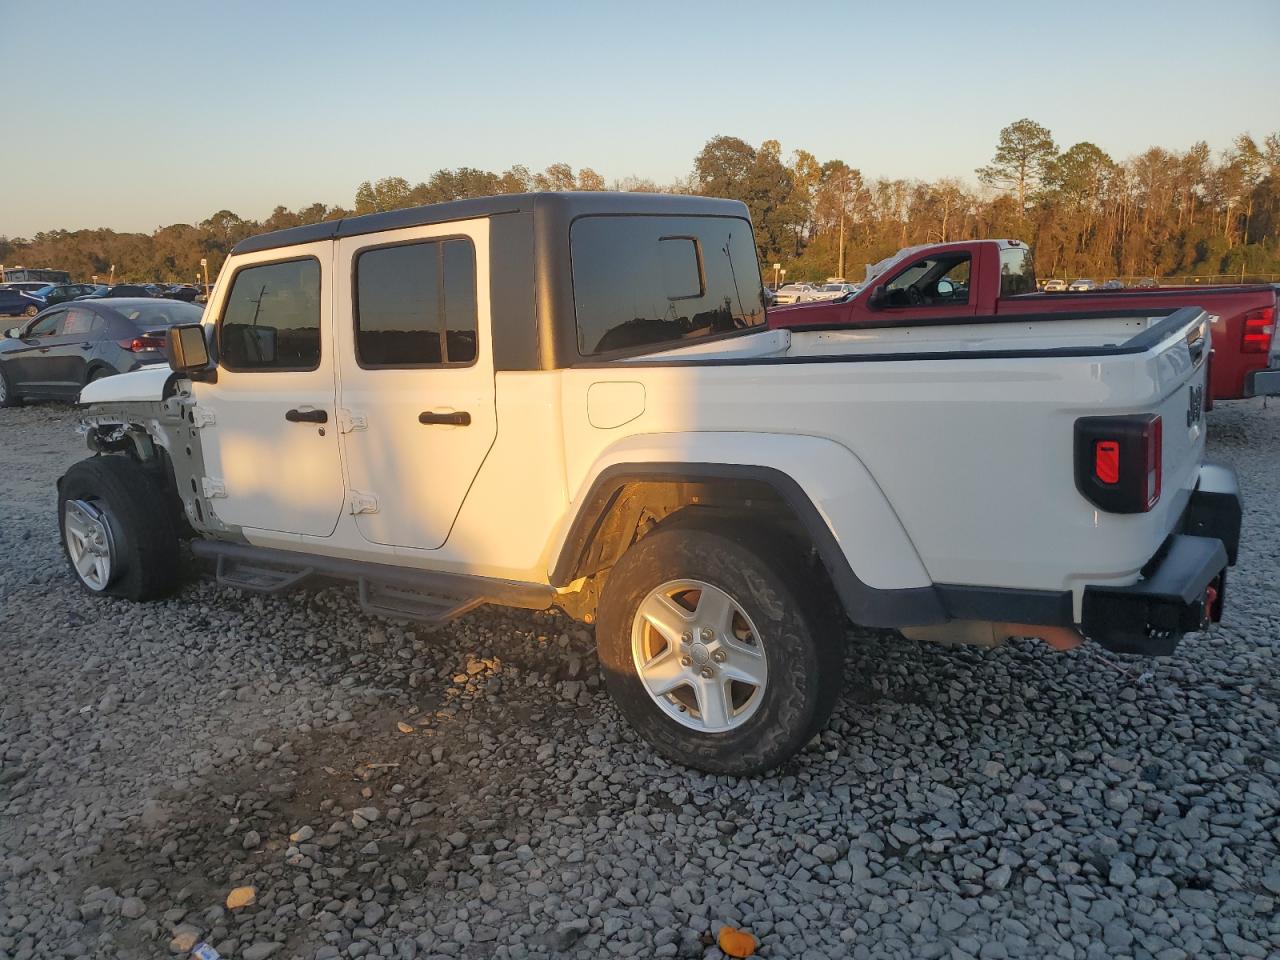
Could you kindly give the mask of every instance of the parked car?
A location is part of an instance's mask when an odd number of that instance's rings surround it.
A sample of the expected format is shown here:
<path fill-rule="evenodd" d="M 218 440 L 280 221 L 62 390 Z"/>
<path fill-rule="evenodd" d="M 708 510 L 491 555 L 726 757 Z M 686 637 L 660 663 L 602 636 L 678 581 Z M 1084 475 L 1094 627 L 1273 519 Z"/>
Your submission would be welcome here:
<path fill-rule="evenodd" d="M 1097 281 L 1083 278 L 1072 281 L 1067 288 L 1067 292 L 1087 292 L 1099 290 L 1100 286 Z"/>
<path fill-rule="evenodd" d="M 803 325 L 859 326 L 892 318 L 904 322 L 1020 315 L 1030 311 L 1059 312 L 1117 309 L 1167 314 L 1183 306 L 1203 307 L 1213 318 L 1213 360 L 1210 373 L 1210 397 L 1216 401 L 1280 393 L 1280 355 L 1275 335 L 1277 292 L 1268 285 L 1176 287 L 1038 294 L 1034 266 L 1027 246 L 1016 240 L 979 240 L 906 248 L 869 269 L 870 281 L 853 297 L 834 303 L 811 303 L 770 309 L 769 326 L 780 328 Z"/>
<path fill-rule="evenodd" d="M 9 329 L 0 343 L 0 406 L 11 406 L 27 398 L 74 399 L 85 384 L 113 374 L 127 372 L 164 361 L 165 333 L 173 324 L 199 322 L 202 309 L 176 301 L 148 299 L 117 299 L 94 301 L 77 301 L 49 308 L 25 324 Z"/>
<path fill-rule="evenodd" d="M 1067 284 L 1065 280 L 1059 279 L 1051 279 L 1046 281 L 1043 287 L 1043 292 L 1049 293 L 1060 292 L 1065 292 L 1067 289 Z"/>
<path fill-rule="evenodd" d="M 841 298 L 857 292 L 857 285 L 846 282 L 832 283 L 828 282 L 819 287 L 818 295 L 813 299 L 832 300 Z"/>
<path fill-rule="evenodd" d="M 1154 278 L 1142 278 L 1135 282 L 1131 287 L 1138 289 L 1156 289 L 1160 287 L 1159 282 Z"/>
<path fill-rule="evenodd" d="M 788 304 L 811 301 L 818 298 L 818 288 L 808 283 L 790 283 L 779 287 L 775 294 L 775 301 L 779 304 Z"/>
<path fill-rule="evenodd" d="M 846 639 L 842 618 L 938 640 L 996 643 L 1008 636 L 1040 636 L 1065 649 L 1087 638 L 1118 652 L 1162 654 L 1221 615 L 1225 568 L 1234 560 L 1241 512 L 1231 469 L 1205 465 L 1201 402 L 1209 356 L 1207 314 L 1194 307 L 1137 319 L 1129 309 L 1038 313 L 1028 300 L 1016 325 L 992 320 L 950 338 L 944 326 L 883 318 L 855 331 L 768 331 L 748 208 L 742 203 L 694 196 L 576 193 L 482 198 L 301 226 L 239 242 L 201 322 L 169 330 L 170 363 L 89 384 L 82 392 L 84 439 L 96 455 L 73 465 L 58 483 L 58 522 L 72 577 L 88 592 L 145 600 L 175 587 L 180 533 L 191 527 L 195 555 L 215 559 L 221 584 L 276 593 L 316 576 L 356 580 L 368 614 L 443 623 L 487 602 L 540 610 L 555 606 L 594 626 L 604 681 L 624 717 L 667 758 L 720 774 L 758 773 L 790 758 L 822 730 L 841 691 Z"/>
<path fill-rule="evenodd" d="M 46 302 L 50 306 L 96 293 L 100 289 L 105 290 L 106 286 L 89 283 L 91 284 L 46 284 L 34 293 Z"/>
<path fill-rule="evenodd" d="M 193 285 L 187 284 L 175 284 L 167 286 L 162 296 L 187 302 L 194 302 L 200 293 L 199 288 Z"/>
<path fill-rule="evenodd" d="M 88 295 L 77 299 L 128 298 L 149 297 L 154 298 L 155 294 L 148 285 L 122 283 L 109 286 L 105 286 Z"/>
<path fill-rule="evenodd" d="M 0 284 L 0 288 L 7 289 L 30 294 L 36 294 L 39 290 L 48 285 L 47 281 L 13 281 Z"/>
<path fill-rule="evenodd" d="M 11 289 L 0 289 L 0 315 L 9 316 L 22 316 L 33 317 L 45 307 L 44 301 L 22 291 Z"/>
<path fill-rule="evenodd" d="M 1109 279 L 1102 284 L 1102 289 L 1107 291 L 1114 290 L 1122 290 L 1126 288 L 1124 282 L 1118 279 Z"/>

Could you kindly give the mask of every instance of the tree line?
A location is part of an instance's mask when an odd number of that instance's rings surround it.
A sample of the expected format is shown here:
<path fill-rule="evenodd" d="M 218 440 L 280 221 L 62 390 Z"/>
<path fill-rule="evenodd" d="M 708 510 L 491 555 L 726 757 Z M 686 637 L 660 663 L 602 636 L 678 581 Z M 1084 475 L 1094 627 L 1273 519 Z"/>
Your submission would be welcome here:
<path fill-rule="evenodd" d="M 688 175 L 668 184 L 632 177 L 608 183 L 594 170 L 556 163 L 537 173 L 518 165 L 500 173 L 467 167 L 437 170 L 420 183 L 394 176 L 360 183 L 350 208 L 317 203 L 293 211 L 279 205 L 264 221 L 247 220 L 224 208 L 198 224 L 172 224 L 148 234 L 99 229 L 42 231 L 29 239 L 0 237 L 0 263 L 69 270 L 77 279 L 105 278 L 114 263 L 117 280 L 191 280 L 205 257 L 212 277 L 236 242 L 255 233 L 348 216 L 470 197 L 539 190 L 618 190 L 701 194 L 742 200 L 751 211 L 762 263 L 769 278 L 773 262 L 784 265 L 788 280 L 821 279 L 843 270 L 851 280 L 862 276 L 862 264 L 874 262 L 907 245 L 973 238 L 1012 237 L 1031 242 L 1041 277 L 1225 276 L 1250 278 L 1280 273 L 1280 132 L 1258 141 L 1244 133 L 1217 156 L 1202 141 L 1183 151 L 1153 147 L 1134 157 L 1117 161 L 1092 142 L 1080 142 L 1060 150 L 1049 129 L 1027 118 L 1002 129 L 990 163 L 975 170 L 976 184 L 957 177 L 923 180 L 868 178 L 844 159 L 821 160 L 802 148 L 785 157 L 777 139 L 754 145 L 734 136 L 715 136 L 701 148 Z"/>

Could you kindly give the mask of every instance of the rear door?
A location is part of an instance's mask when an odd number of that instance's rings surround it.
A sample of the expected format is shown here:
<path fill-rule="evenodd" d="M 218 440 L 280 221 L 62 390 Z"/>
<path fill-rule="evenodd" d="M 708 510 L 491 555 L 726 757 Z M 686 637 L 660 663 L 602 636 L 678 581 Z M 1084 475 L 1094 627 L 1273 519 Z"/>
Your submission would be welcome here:
<path fill-rule="evenodd" d="M 194 383 L 199 412 L 213 415 L 213 422 L 202 427 L 201 440 L 208 473 L 206 495 L 218 518 L 228 525 L 312 537 L 327 537 L 333 532 L 342 508 L 343 490 L 337 428 L 334 420 L 335 350 L 332 340 L 332 241 L 251 253 L 240 257 L 208 313 L 217 325 L 218 365 L 216 382 Z"/>
<path fill-rule="evenodd" d="M 62 387 L 61 393 L 71 396 L 76 395 L 87 380 L 87 365 L 98 339 L 102 336 L 105 321 L 92 310 L 86 307 L 69 305 L 62 318 L 56 342 L 52 344 L 48 356 L 54 373 Z"/>
<path fill-rule="evenodd" d="M 472 220 L 341 239 L 337 247 L 338 303 L 336 331 L 340 363 L 339 403 L 349 508 L 363 537 L 373 543 L 434 550 L 444 544 L 470 487 L 496 437 L 494 368 L 489 335 L 488 220 Z"/>

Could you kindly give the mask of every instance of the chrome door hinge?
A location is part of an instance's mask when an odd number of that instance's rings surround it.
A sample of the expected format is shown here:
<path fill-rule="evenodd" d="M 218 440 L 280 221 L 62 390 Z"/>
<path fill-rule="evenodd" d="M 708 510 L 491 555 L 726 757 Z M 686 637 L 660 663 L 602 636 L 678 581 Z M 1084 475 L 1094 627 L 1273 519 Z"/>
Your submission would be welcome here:
<path fill-rule="evenodd" d="M 366 416 L 354 414 L 348 410 L 340 408 L 337 412 L 340 433 L 344 434 L 359 430 L 366 430 L 368 425 Z"/>
<path fill-rule="evenodd" d="M 378 512 L 378 501 L 373 495 L 361 493 L 356 491 L 348 491 L 349 512 L 353 515 Z"/>
<path fill-rule="evenodd" d="M 226 486 L 224 480 L 205 477 L 202 480 L 203 492 L 206 499 L 223 498 L 227 497 Z"/>
<path fill-rule="evenodd" d="M 191 421 L 193 426 L 197 429 L 216 424 L 216 416 L 214 412 L 207 408 L 199 406 L 193 406 L 191 414 Z"/>

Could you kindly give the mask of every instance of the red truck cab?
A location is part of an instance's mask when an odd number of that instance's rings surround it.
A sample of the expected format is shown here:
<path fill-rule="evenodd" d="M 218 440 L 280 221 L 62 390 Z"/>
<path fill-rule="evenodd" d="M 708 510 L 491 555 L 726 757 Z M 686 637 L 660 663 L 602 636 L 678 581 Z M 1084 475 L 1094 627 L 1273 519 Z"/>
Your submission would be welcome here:
<path fill-rule="evenodd" d="M 767 319 L 771 327 L 855 326 L 872 320 L 882 325 L 887 319 L 913 325 L 927 319 L 960 320 L 968 317 L 1016 322 L 1023 313 L 1068 312 L 1079 319 L 1082 311 L 1097 310 L 1099 317 L 1163 315 L 1185 306 L 1197 306 L 1209 313 L 1213 321 L 1210 394 L 1214 401 L 1280 393 L 1280 361 L 1275 334 L 1276 289 L 1269 285 L 1173 287 L 1054 293 L 1039 292 L 1030 249 L 1018 240 L 979 240 L 909 247 L 869 268 L 869 281 L 856 293 L 837 300 L 770 308 Z"/>

